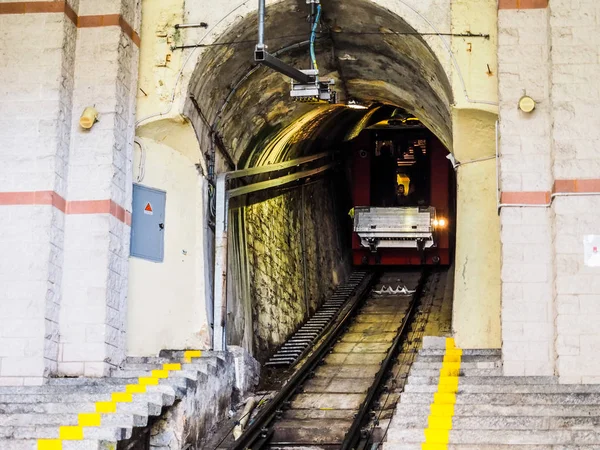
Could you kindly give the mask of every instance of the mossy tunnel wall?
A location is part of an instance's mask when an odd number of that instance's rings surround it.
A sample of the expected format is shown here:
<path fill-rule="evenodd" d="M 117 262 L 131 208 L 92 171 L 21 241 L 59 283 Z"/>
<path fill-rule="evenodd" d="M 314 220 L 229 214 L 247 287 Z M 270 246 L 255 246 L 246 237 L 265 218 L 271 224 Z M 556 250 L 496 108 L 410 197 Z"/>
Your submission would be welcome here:
<path fill-rule="evenodd" d="M 323 2 L 323 19 L 317 42 L 317 56 L 321 78 L 334 78 L 341 105 L 350 99 L 373 106 L 368 110 L 352 110 L 340 105 L 317 105 L 293 102 L 289 95 L 289 79 L 267 68 L 257 67 L 252 60 L 257 26 L 257 14 L 241 19 L 210 48 L 205 51 L 196 68 L 190 84 L 186 113 L 191 118 L 202 148 L 212 148 L 217 156 L 216 170 L 231 170 L 222 156 L 226 152 L 238 168 L 270 164 L 324 151 L 334 151 L 341 155 L 360 129 L 389 114 L 397 106 L 418 117 L 450 149 L 452 145 L 450 107 L 452 96 L 447 76 L 428 44 L 400 17 L 368 0 L 350 0 L 343 2 Z M 304 184 L 244 197 L 231 204 L 227 331 L 229 344 L 243 345 L 261 360 L 296 329 L 310 311 L 315 309 L 350 270 L 348 255 L 350 244 L 348 211 L 351 206 L 349 180 L 343 169 L 333 170 Z M 307 6 L 304 0 L 288 0 L 267 7 L 266 38 L 269 51 L 298 68 L 309 68 Z"/>

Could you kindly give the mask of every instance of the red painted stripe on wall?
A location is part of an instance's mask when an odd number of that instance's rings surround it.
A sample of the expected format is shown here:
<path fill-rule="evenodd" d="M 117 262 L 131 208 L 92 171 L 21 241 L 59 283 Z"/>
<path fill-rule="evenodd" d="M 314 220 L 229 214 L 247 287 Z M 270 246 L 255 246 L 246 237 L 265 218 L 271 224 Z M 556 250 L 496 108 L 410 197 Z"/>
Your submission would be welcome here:
<path fill-rule="evenodd" d="M 500 10 L 507 9 L 540 9 L 547 8 L 549 0 L 498 0 L 498 7 Z"/>
<path fill-rule="evenodd" d="M 110 214 L 122 222 L 130 226 L 131 224 L 131 213 L 111 200 L 99 200 L 67 201 L 61 196 L 53 191 L 36 191 L 34 192 L 0 192 L 0 206 L 15 205 L 51 205 L 68 215 L 93 214 Z"/>
<path fill-rule="evenodd" d="M 554 193 L 600 193 L 600 179 L 567 179 L 565 180 L 556 180 L 554 186 Z"/>
<path fill-rule="evenodd" d="M 536 205 L 549 204 L 551 197 L 551 192 L 546 192 L 541 191 L 539 192 L 502 192 L 501 197 L 501 204 L 516 205 L 522 204 L 525 205 Z"/>
<path fill-rule="evenodd" d="M 141 43 L 140 37 L 126 20 L 120 14 L 102 15 L 78 16 L 66 1 L 42 1 L 40 2 L 16 2 L 0 3 L 0 14 L 19 14 L 42 13 L 63 13 L 79 28 L 103 27 L 112 26 L 119 26 L 124 34 L 125 34 L 139 47 Z"/>

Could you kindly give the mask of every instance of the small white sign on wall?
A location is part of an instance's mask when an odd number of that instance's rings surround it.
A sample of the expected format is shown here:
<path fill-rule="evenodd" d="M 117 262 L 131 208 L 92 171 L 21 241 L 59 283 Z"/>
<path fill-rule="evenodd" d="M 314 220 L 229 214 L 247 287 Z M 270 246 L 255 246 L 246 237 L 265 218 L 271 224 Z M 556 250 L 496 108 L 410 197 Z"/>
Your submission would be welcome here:
<path fill-rule="evenodd" d="M 600 267 L 600 235 L 585 235 L 583 240 L 584 242 L 584 262 L 586 266 L 591 267 Z"/>

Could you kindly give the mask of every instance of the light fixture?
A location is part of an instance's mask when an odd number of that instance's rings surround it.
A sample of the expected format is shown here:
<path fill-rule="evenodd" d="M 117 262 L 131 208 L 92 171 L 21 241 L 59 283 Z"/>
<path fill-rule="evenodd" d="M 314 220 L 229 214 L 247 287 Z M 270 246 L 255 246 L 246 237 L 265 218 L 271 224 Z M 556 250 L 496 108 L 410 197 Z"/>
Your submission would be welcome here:
<path fill-rule="evenodd" d="M 438 227 L 443 228 L 445 227 L 447 223 L 446 219 L 442 218 L 440 219 L 434 219 L 433 223 L 434 227 Z"/>
<path fill-rule="evenodd" d="M 86 107 L 81 116 L 79 123 L 82 128 L 87 130 L 91 129 L 94 124 L 98 121 L 98 111 L 93 107 Z"/>
<path fill-rule="evenodd" d="M 346 106 L 349 108 L 353 109 L 357 109 L 361 110 L 368 109 L 368 107 L 360 104 L 358 103 L 354 100 L 351 100 L 347 102 Z"/>
<path fill-rule="evenodd" d="M 526 95 L 524 95 L 519 101 L 518 106 L 520 110 L 526 113 L 530 113 L 534 110 L 536 106 L 536 102 L 530 97 Z"/>

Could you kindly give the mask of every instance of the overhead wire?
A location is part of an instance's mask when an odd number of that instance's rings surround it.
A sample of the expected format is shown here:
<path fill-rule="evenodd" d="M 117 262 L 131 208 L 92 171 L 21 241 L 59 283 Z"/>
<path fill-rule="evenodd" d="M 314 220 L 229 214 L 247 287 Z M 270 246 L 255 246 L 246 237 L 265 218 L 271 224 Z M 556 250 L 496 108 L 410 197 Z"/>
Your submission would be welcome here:
<path fill-rule="evenodd" d="M 321 16 L 322 8 L 318 3 L 316 16 L 314 20 L 310 37 L 310 52 L 313 68 L 318 71 L 318 65 L 316 57 L 315 48 L 315 43 L 317 31 Z M 318 81 L 318 74 L 315 79 Z"/>

